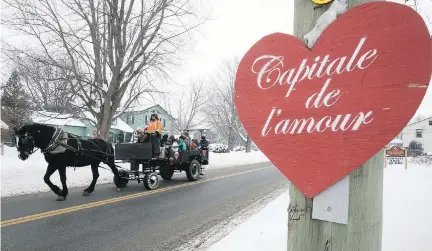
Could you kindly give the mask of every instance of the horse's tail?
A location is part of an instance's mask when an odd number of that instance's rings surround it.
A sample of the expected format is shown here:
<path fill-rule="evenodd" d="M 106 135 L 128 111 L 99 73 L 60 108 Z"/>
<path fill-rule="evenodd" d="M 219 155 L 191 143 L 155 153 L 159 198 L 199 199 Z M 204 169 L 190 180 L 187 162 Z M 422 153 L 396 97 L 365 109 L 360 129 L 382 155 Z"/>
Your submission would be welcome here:
<path fill-rule="evenodd" d="M 108 163 L 106 164 L 113 164 L 114 166 L 115 162 L 115 150 L 113 146 L 110 142 L 106 141 L 107 147 L 106 151 L 107 155 L 107 161 Z"/>

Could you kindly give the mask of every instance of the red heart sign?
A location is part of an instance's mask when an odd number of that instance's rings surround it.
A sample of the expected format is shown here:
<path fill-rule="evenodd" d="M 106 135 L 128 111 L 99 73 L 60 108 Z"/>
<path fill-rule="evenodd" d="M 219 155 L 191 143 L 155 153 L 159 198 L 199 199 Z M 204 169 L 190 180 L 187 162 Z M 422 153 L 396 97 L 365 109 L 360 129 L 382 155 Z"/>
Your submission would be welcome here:
<path fill-rule="evenodd" d="M 412 9 L 400 4 L 385 2 L 375 2 L 357 6 L 342 15 L 324 31 L 311 51 L 307 49 L 303 42 L 290 35 L 278 33 L 266 36 L 253 45 L 241 61 L 237 73 L 235 87 L 235 101 L 239 116 L 249 135 L 264 153 L 283 174 L 310 199 L 341 179 L 370 158 L 396 136 L 404 127 L 416 112 L 424 96 L 431 76 L 430 67 L 431 46 L 428 29 L 420 16 Z"/>

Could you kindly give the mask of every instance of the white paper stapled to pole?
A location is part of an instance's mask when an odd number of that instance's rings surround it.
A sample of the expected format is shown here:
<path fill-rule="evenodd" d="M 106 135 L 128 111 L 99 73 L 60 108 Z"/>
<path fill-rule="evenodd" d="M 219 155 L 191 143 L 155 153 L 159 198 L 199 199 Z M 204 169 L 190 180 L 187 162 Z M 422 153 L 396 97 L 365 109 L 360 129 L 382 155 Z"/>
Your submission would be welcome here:
<path fill-rule="evenodd" d="M 341 224 L 347 224 L 348 220 L 349 208 L 349 174 L 341 180 L 330 187 L 313 198 L 312 218 Z"/>

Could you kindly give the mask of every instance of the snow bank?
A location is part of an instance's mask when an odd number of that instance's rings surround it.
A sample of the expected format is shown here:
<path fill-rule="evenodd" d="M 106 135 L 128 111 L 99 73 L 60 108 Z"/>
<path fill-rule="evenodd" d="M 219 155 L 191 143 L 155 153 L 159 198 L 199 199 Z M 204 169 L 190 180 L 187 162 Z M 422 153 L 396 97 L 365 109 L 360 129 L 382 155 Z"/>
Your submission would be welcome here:
<path fill-rule="evenodd" d="M 235 251 L 240 250 L 255 251 L 264 251 L 268 250 L 275 251 L 287 251 L 287 233 L 288 229 L 287 224 L 288 217 L 287 210 L 289 203 L 289 192 L 285 192 L 272 202 L 271 202 L 257 214 L 254 215 L 220 241 L 209 248 L 208 251 Z"/>
<path fill-rule="evenodd" d="M 408 163 L 408 169 L 404 170 L 404 165 L 386 168 L 384 179 L 384 207 L 383 242 L 382 251 L 405 251 L 409 250 L 422 251 L 430 251 L 432 246 L 432 240 L 431 236 L 432 230 L 432 197 L 430 193 L 432 192 L 432 164 L 426 165 L 421 165 Z"/>
<path fill-rule="evenodd" d="M 241 165 L 252 164 L 264 162 L 269 162 L 269 159 L 260 151 L 252 151 L 248 153 L 242 152 L 219 153 L 210 152 L 209 157 L 209 162 L 208 169 L 214 169 L 223 168 Z"/>
<path fill-rule="evenodd" d="M 382 251 L 405 251 L 409 250 L 422 251 L 427 251 L 431 250 L 432 244 L 432 238 L 429 237 L 432 230 L 432 196 L 429 195 L 432 190 L 432 165 L 420 165 L 410 162 L 406 171 L 403 165 L 386 167 L 384 177 L 384 203 Z M 246 221 L 224 238 L 212 246 L 208 251 L 234 251 L 238 250 L 259 251 L 269 250 L 274 251 L 286 251 L 287 247 L 287 210 L 289 202 L 289 198 L 288 191 L 270 203 L 259 212 Z"/>
<path fill-rule="evenodd" d="M 1 196 L 4 197 L 41 192 L 50 191 L 48 186 L 44 183 L 43 178 L 46 171 L 47 164 L 42 154 L 38 150 L 25 161 L 19 160 L 16 148 L 5 146 L 5 155 L 1 157 Z M 247 164 L 251 164 L 269 161 L 260 151 L 254 151 L 249 153 L 240 152 L 226 153 L 210 153 L 210 163 L 207 169 L 212 169 L 223 168 Z M 87 187 L 90 183 L 92 179 L 91 169 L 88 165 L 87 167 L 80 167 L 67 169 L 67 183 L 69 188 L 76 187 Z M 99 171 L 100 176 L 98 180 L 98 184 L 108 183 L 112 183 L 113 176 L 111 170 L 108 170 L 100 168 Z M 54 184 L 61 185 L 58 173 L 58 171 L 51 176 L 51 180 Z M 130 168 L 128 163 L 123 163 L 118 165 L 126 168 Z M 109 169 L 106 165 L 101 165 L 105 167 Z"/>

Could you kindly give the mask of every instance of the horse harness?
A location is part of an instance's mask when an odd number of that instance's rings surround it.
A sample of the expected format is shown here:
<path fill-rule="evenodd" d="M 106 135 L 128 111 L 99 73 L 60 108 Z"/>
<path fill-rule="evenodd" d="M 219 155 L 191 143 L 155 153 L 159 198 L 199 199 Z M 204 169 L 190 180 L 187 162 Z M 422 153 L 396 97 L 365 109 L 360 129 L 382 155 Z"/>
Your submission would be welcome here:
<path fill-rule="evenodd" d="M 62 128 L 57 127 L 53 135 L 51 140 L 46 148 L 40 150 L 43 154 L 47 153 L 55 155 L 66 152 L 67 149 L 73 152 L 77 155 L 85 155 L 93 158 L 102 162 L 104 162 L 99 158 L 90 154 L 86 154 L 85 151 L 99 152 L 104 154 L 106 158 L 105 161 L 108 162 L 108 157 L 113 154 L 110 150 L 108 146 L 105 152 L 96 144 L 92 142 L 100 151 L 88 149 L 83 149 L 81 139 L 77 137 L 70 138 L 68 132 L 64 132 Z M 77 143 L 77 148 L 69 145 L 68 142 L 69 139 L 75 139 Z M 74 171 L 76 168 L 78 160 L 75 160 Z M 33 140 L 32 136 L 26 136 L 26 138 Z M 100 166 L 99 167 L 109 170 L 110 169 Z M 33 154 L 37 149 L 32 152 Z"/>

